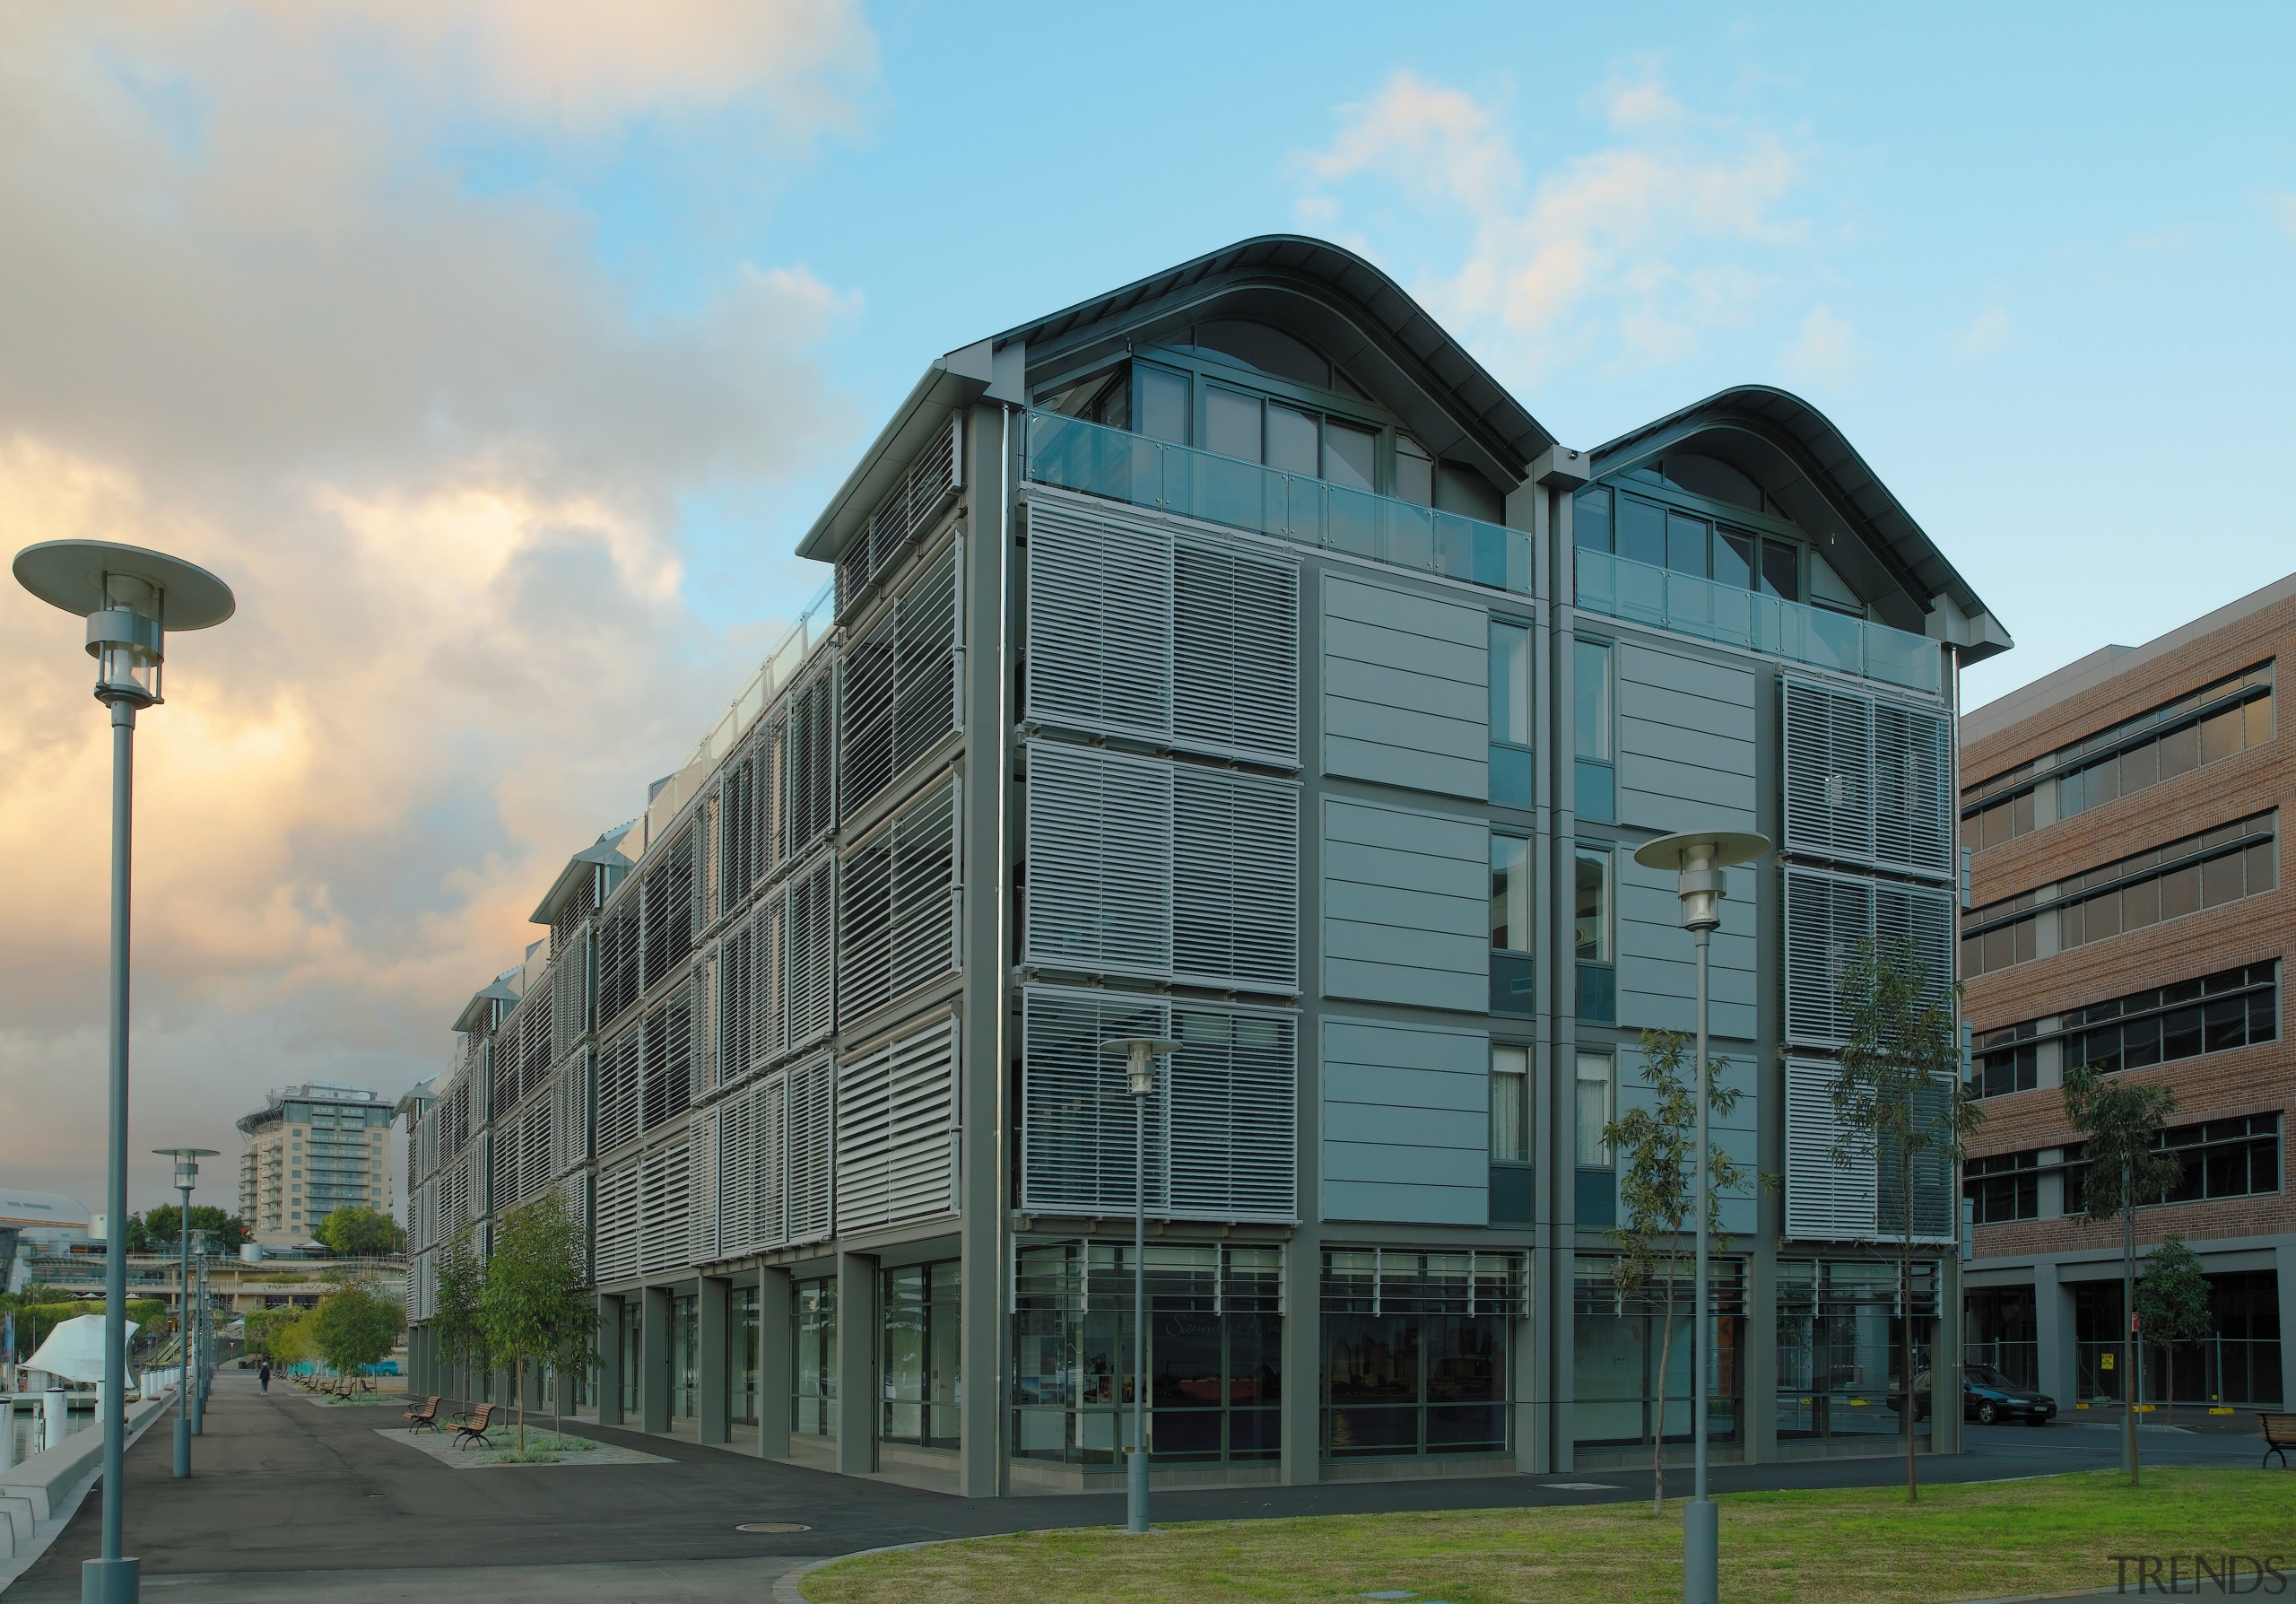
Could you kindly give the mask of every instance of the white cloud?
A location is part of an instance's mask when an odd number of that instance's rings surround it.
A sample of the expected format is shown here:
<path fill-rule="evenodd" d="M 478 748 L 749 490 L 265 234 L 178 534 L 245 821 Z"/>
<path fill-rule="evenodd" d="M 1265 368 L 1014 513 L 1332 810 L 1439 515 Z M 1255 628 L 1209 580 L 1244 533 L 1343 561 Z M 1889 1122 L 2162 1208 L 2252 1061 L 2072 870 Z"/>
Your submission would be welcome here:
<path fill-rule="evenodd" d="M 273 1086 L 307 1078 L 367 1080 L 392 1095 L 434 1067 L 454 1007 L 536 935 L 524 918 L 563 856 L 637 808 L 644 780 L 679 761 L 756 659 L 777 609 L 778 552 L 749 560 L 751 625 L 728 636 L 703 629 L 682 597 L 677 506 L 696 484 L 764 484 L 813 468 L 851 423 L 813 352 L 857 305 L 798 266 L 742 266 L 687 315 L 639 314 L 599 263 L 586 218 L 535 197 L 475 195 L 435 153 L 476 117 L 606 137 L 619 120 L 748 109 L 786 140 L 841 125 L 873 58 L 865 28 L 844 4 L 274 4 L 219 7 L 0 9 L 0 526 L 17 544 L 79 535 L 161 546 L 212 566 L 241 597 L 233 621 L 171 646 L 168 700 L 138 736 L 137 1133 L 231 1146 L 227 1123 Z M 72 620 L 0 586 L 0 833 L 17 848 L 11 919 L 0 929 L 0 1160 L 16 1181 L 92 1196 L 99 1162 L 108 740 Z"/>
<path fill-rule="evenodd" d="M 1982 310 L 1952 341 L 1954 352 L 1964 361 L 1973 361 L 2002 348 L 2013 337 L 2016 327 L 2009 313 L 1999 305 L 1990 305 Z"/>
<path fill-rule="evenodd" d="M 1802 179 L 1802 161 L 1772 134 L 1691 112 L 1649 75 L 1610 85 L 1596 100 L 1612 142 L 1558 164 L 1529 186 L 1494 109 L 1466 93 L 1398 72 L 1371 100 L 1341 109 L 1341 127 L 1329 146 L 1298 159 L 1298 171 L 1325 188 L 1365 178 L 1379 178 L 1407 197 L 1464 220 L 1470 236 L 1462 264 L 1422 288 L 1441 315 L 1481 331 L 1534 370 L 1591 351 L 1641 362 L 1674 362 L 1695 349 L 1704 331 L 1746 321 L 1771 279 L 1739 257 L 1799 242 L 1806 230 L 1780 209 Z"/>
<path fill-rule="evenodd" d="M 1850 323 L 1829 306 L 1821 304 L 1812 307 L 1804 318 L 1795 340 L 1780 359 L 1785 370 L 1801 379 L 1837 379 L 1855 367 L 1864 358 L 1864 348 Z"/>

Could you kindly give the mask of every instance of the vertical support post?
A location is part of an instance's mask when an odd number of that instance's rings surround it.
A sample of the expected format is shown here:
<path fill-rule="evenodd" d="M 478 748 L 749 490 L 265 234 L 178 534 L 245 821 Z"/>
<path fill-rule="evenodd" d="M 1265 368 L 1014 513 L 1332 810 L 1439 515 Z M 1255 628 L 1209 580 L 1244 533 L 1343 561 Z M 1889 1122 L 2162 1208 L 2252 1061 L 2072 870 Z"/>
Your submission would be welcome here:
<path fill-rule="evenodd" d="M 795 1391 L 794 1313 L 794 1278 L 786 1268 L 764 1266 L 759 1269 L 759 1340 L 758 1451 L 763 1458 L 788 1458 Z"/>
<path fill-rule="evenodd" d="M 669 1385 L 671 1296 L 667 1287 L 648 1286 L 642 1290 L 639 1381 L 641 1429 L 648 1433 L 665 1434 L 669 1429 Z"/>
<path fill-rule="evenodd" d="M 1128 1533 L 1144 1534 L 1149 1530 L 1146 1398 L 1148 1388 L 1146 1335 L 1148 1317 L 1144 1289 L 1144 1143 L 1146 1095 L 1138 1084 L 1148 1056 L 1145 1043 L 1135 1043 L 1131 1049 L 1135 1108 L 1135 1210 L 1134 1298 L 1135 1355 L 1133 1370 L 1134 1431 L 1127 1467 L 1126 1524 Z"/>
<path fill-rule="evenodd" d="M 723 1443 L 729 1441 L 730 1390 L 732 1377 L 730 1333 L 727 1327 L 730 1285 L 726 1279 L 704 1276 L 700 1278 L 697 1306 L 698 1322 L 697 1386 L 700 1393 L 695 1401 L 698 1441 L 706 1443 Z"/>
<path fill-rule="evenodd" d="M 863 1475 L 874 1473 L 878 1414 L 877 1349 L 877 1261 L 872 1257 L 840 1251 L 837 1260 L 837 1300 L 835 1339 L 838 1357 L 836 1408 L 838 1426 L 835 1469 L 840 1474 Z"/>
<path fill-rule="evenodd" d="M 123 1556 L 126 1271 L 125 1234 L 127 1217 L 130 900 L 133 745 L 135 708 L 130 701 L 116 698 L 109 702 L 113 750 L 109 1051 L 109 1110 L 103 1390 L 100 1397 L 103 1434 L 100 1558 L 83 1563 L 83 1604 L 134 1604 L 140 1593 L 139 1561 Z"/>
<path fill-rule="evenodd" d="M 1696 953 L 1695 1033 L 1696 1072 L 1696 1145 L 1695 1185 L 1692 1203 L 1696 1223 L 1696 1255 L 1694 1286 L 1692 1408 L 1694 1441 L 1694 1488 L 1692 1500 L 1684 1504 L 1684 1604 L 1717 1604 L 1718 1558 L 1718 1509 L 1709 1497 L 1708 1394 L 1711 1313 L 1709 1295 L 1709 1165 L 1708 970 L 1710 927 L 1700 923 L 1692 928 Z"/>
<path fill-rule="evenodd" d="M 622 1298 L 608 1295 L 597 1298 L 597 1344 L 600 1373 L 596 1401 L 596 1420 L 602 1426 L 624 1425 L 622 1387 L 622 1376 L 626 1361 L 622 1350 L 623 1329 Z"/>
<path fill-rule="evenodd" d="M 182 1199 L 179 1210 L 180 1243 L 179 1251 L 178 1362 L 178 1416 L 174 1426 L 173 1476 L 178 1479 L 191 1477 L 190 1424 L 191 1400 L 196 1373 L 193 1358 L 192 1274 L 188 1216 L 190 1187 L 178 1187 Z M 125 1303 L 107 1306 L 107 1320 L 121 1318 Z"/>

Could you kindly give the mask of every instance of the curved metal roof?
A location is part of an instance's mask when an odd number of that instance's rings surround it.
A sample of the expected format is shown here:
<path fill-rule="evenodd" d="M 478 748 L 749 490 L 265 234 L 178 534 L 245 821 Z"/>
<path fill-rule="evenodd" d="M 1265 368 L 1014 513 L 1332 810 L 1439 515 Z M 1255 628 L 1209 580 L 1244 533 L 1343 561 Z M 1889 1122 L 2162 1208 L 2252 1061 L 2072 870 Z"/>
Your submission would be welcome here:
<path fill-rule="evenodd" d="M 1840 430 L 1807 401 L 1773 386 L 1750 385 L 1728 388 L 1638 428 L 1596 449 L 1593 455 L 1596 474 L 1610 472 L 1633 448 L 1661 435 L 1704 426 L 1738 427 L 1764 438 L 1788 454 L 1826 499 L 1857 527 L 1858 532 L 1921 598 L 1947 596 L 1960 611 L 1973 619 L 1991 615 L 1987 607 L 1848 440 Z"/>
<path fill-rule="evenodd" d="M 1248 239 L 996 336 L 996 346 L 1019 340 L 1031 346 L 1055 345 L 1072 333 L 1199 288 L 1232 288 L 1256 283 L 1307 290 L 1346 314 L 1422 388 L 1448 397 L 1463 423 L 1472 423 L 1492 454 L 1510 464 L 1518 474 L 1556 441 L 1551 434 L 1390 276 L 1353 253 L 1322 240 L 1275 233 Z"/>

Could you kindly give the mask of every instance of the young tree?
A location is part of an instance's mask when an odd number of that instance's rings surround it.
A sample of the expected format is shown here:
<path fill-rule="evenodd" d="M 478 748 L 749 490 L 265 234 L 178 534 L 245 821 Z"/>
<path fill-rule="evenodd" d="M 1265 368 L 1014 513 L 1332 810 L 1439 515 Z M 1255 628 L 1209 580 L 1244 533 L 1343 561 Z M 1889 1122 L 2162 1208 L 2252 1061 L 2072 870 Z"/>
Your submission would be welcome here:
<path fill-rule="evenodd" d="M 361 1372 L 387 1356 L 396 1344 L 404 1313 L 401 1304 L 356 1286 L 347 1286 L 322 1299 L 312 1312 L 310 1336 L 313 1346 L 335 1373 L 346 1394 Z"/>
<path fill-rule="evenodd" d="M 486 1333 L 482 1319 L 488 1265 L 477 1254 L 472 1233 L 467 1225 L 437 1252 L 432 1329 L 443 1354 L 451 1357 L 465 1387 L 474 1364 L 483 1368 L 490 1363 Z"/>
<path fill-rule="evenodd" d="M 161 1204 L 130 1220 L 129 1244 L 130 1252 L 152 1252 L 171 1257 L 180 1251 L 182 1220 L 179 1205 Z M 195 1205 L 190 1211 L 190 1225 L 193 1233 L 208 1232 L 219 1251 L 235 1255 L 248 1236 L 243 1221 L 215 1206 Z"/>
<path fill-rule="evenodd" d="M 525 1382 L 527 1365 L 546 1359 L 563 1360 L 578 1346 L 586 1356 L 593 1308 L 584 1291 L 582 1241 L 578 1225 L 558 1191 L 549 1190 L 512 1212 L 503 1222 L 487 1267 L 480 1316 L 491 1352 L 509 1365 L 517 1385 L 518 1443 L 522 1451 L 526 1444 Z"/>
<path fill-rule="evenodd" d="M 1864 941 L 1837 984 L 1850 1015 L 1850 1028 L 1831 1092 L 1839 1129 L 1831 1157 L 1845 1168 L 1870 1155 L 1874 1164 L 1881 1216 L 1896 1215 L 1902 1312 L 1901 1390 L 1909 1502 L 1918 1501 L 1915 1427 L 1920 1411 L 1915 1388 L 1913 1257 L 1924 1180 L 1936 1186 L 1942 1208 L 1930 1234 L 1951 1234 L 1954 1224 L 1954 1186 L 1968 1138 L 1985 1118 L 1961 1081 L 1956 1007 L 1959 988 L 1933 986 L 1926 966 L 1909 943 L 1886 946 Z M 1948 1378 L 1949 1407 L 1959 1409 L 1959 1377 Z"/>
<path fill-rule="evenodd" d="M 1657 1277 L 1665 1283 L 1657 1417 L 1653 1429 L 1654 1513 L 1664 1511 L 1663 1450 L 1666 1379 L 1670 1365 L 1677 1286 L 1682 1265 L 1693 1256 L 1697 1107 L 1693 1077 L 1685 1077 L 1683 1059 L 1691 1054 L 1692 1037 L 1686 1033 L 1646 1029 L 1641 1033 L 1642 1076 L 1654 1093 L 1650 1106 L 1630 1109 L 1605 1125 L 1602 1140 L 1626 1161 L 1619 1189 L 1625 1221 L 1606 1234 L 1621 1251 L 1613 1274 L 1622 1295 L 1633 1295 Z M 1709 1149 L 1706 1211 L 1714 1247 L 1726 1251 L 1730 1240 L 1720 1228 L 1719 1198 L 1744 1184 L 1745 1174 L 1715 1145 Z M 1709 1059 L 1709 1108 L 1713 1114 L 1727 1115 L 1740 1094 L 1722 1083 L 1727 1060 Z M 1692 1408 L 1697 1408 L 1704 1377 L 1693 1381 Z"/>
<path fill-rule="evenodd" d="M 402 1251 L 405 1234 L 390 1215 L 361 1205 L 335 1208 L 319 1224 L 314 1234 L 334 1252 L 345 1257 L 370 1257 Z"/>
<path fill-rule="evenodd" d="M 2158 1200 L 2182 1175 L 2181 1159 L 2155 1146 L 2177 1101 L 2168 1086 L 2108 1080 L 2092 1066 L 2082 1065 L 2065 1071 L 2062 1095 L 2069 1120 L 2083 1135 L 2082 1204 L 2092 1223 L 2109 1223 L 2118 1216 L 2124 1224 L 2124 1321 L 2122 1357 L 2126 1378 L 2124 1456 L 2134 1486 L 2140 1478 L 2138 1437 L 2135 1430 L 2141 1374 L 2135 1334 L 2126 1327 L 2134 1324 L 2135 1266 L 2135 1211 L 2144 1202 Z"/>
<path fill-rule="evenodd" d="M 2139 1340 L 2148 1338 L 2163 1347 L 2167 1365 L 2168 1424 L 2173 1425 L 2175 1345 L 2205 1340 L 2214 1330 L 2210 1289 L 2198 1257 L 2178 1234 L 2170 1233 L 2144 1260 L 2135 1289 L 2135 1306 L 2140 1317 Z"/>

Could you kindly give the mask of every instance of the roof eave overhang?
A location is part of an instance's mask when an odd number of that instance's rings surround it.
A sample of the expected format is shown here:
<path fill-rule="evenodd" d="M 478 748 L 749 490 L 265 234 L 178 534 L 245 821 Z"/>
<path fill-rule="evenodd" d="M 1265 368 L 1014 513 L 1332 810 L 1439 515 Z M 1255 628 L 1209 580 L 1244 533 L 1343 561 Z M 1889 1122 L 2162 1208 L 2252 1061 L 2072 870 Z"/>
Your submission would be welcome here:
<path fill-rule="evenodd" d="M 1833 423 L 1805 400 L 1771 386 L 1741 386 L 1716 394 L 1611 440 L 1592 452 L 1595 475 L 1607 474 L 1668 442 L 1714 428 L 1738 428 L 1761 437 L 1789 457 L 1815 489 L 1853 527 L 1906 592 L 1929 612 L 1940 597 L 1952 602 L 1952 625 L 1944 638 L 1968 664 L 2009 650 L 2013 641 L 1971 588 Z"/>
<path fill-rule="evenodd" d="M 979 398 L 990 387 L 987 350 L 976 345 L 937 360 L 927 369 L 796 546 L 799 557 L 835 562 L 856 529 L 863 526 L 927 440 L 947 426 L 951 417 Z"/>

